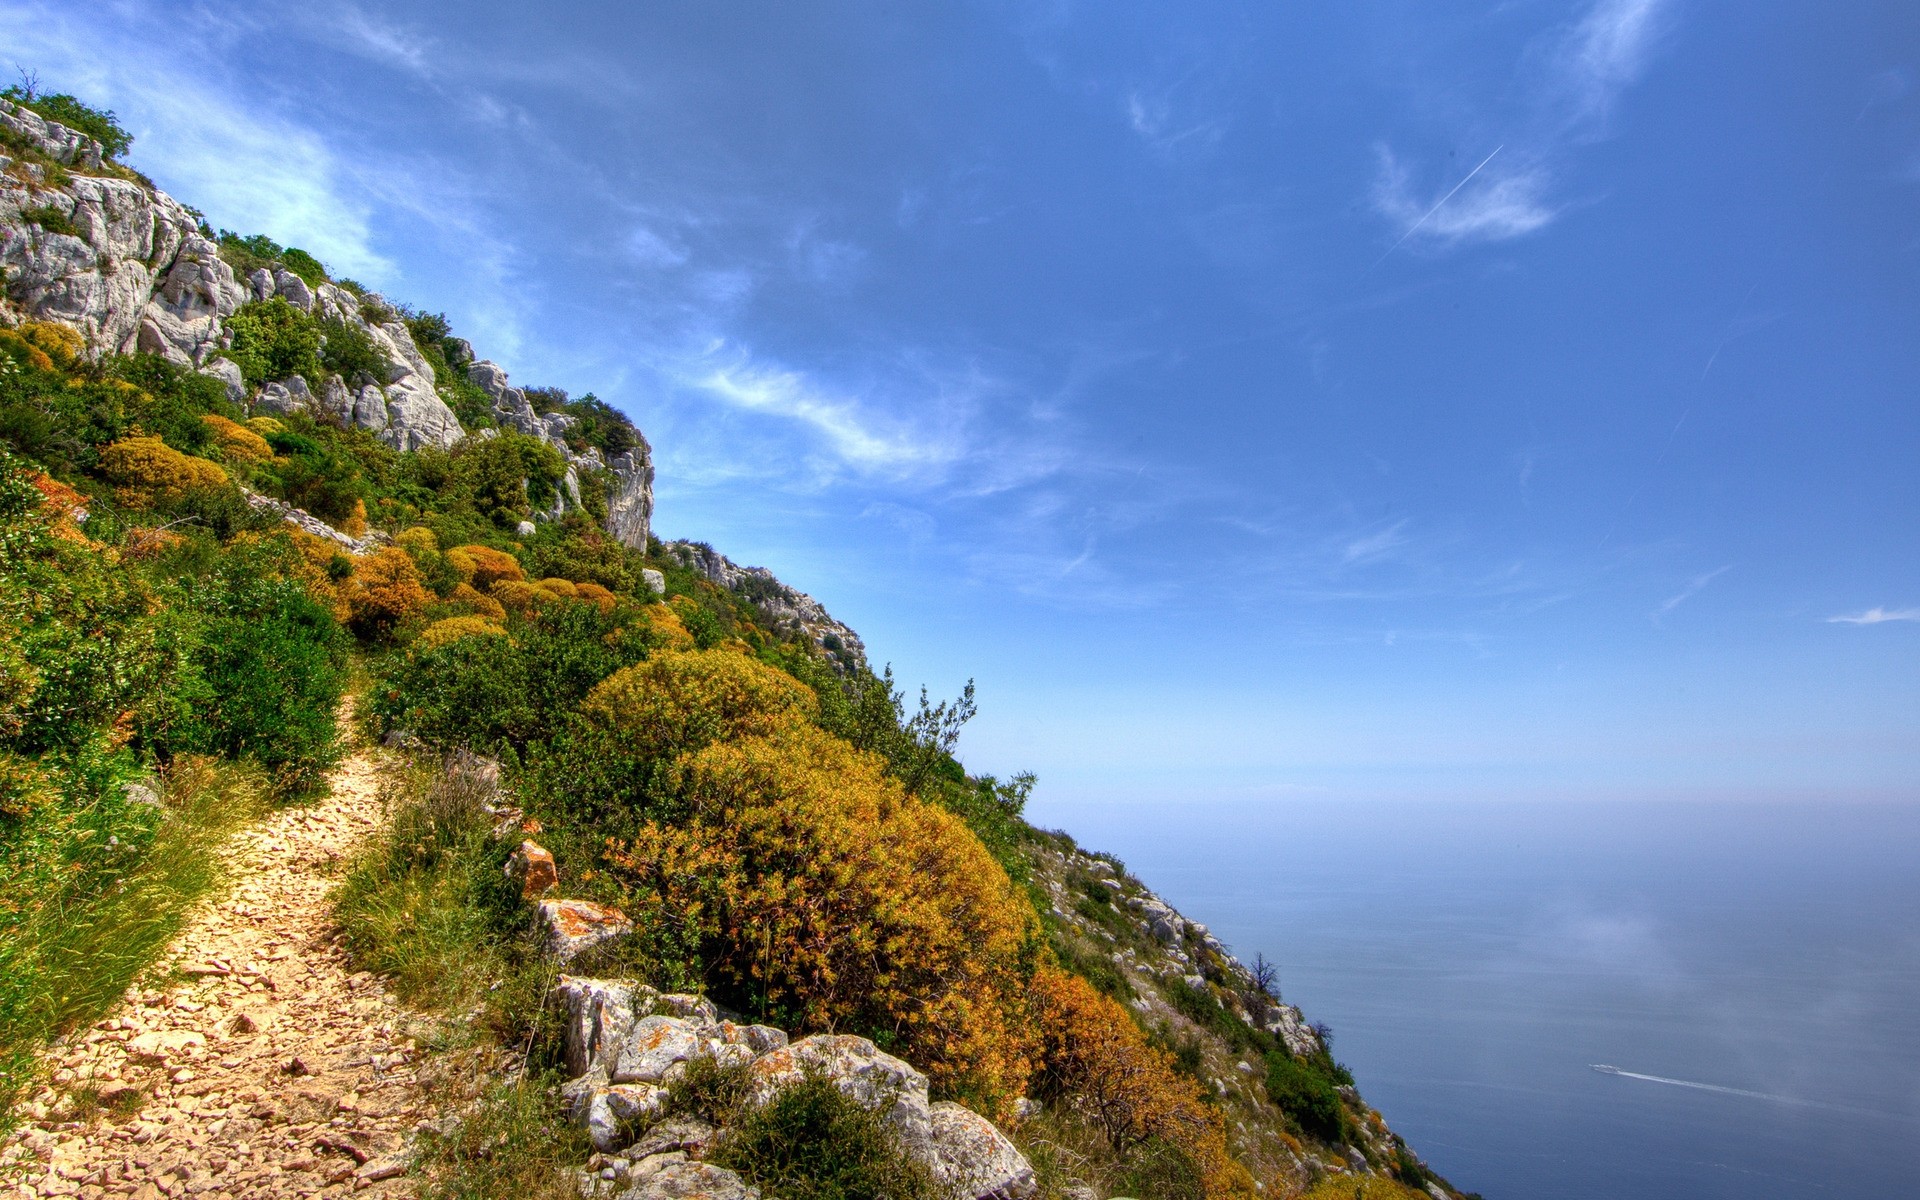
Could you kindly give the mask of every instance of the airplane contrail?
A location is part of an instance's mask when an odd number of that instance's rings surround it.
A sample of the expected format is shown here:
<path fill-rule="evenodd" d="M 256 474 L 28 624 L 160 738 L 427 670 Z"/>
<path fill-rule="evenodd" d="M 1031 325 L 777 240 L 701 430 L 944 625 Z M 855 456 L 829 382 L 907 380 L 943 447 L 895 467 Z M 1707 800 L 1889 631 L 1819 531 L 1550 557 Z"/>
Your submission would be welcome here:
<path fill-rule="evenodd" d="M 1504 143 L 1499 146 L 1471 171 L 1403 234 L 1374 265 L 1376 267 L 1383 262 L 1434 215 L 1449 200 L 1485 167 L 1504 147 Z"/>

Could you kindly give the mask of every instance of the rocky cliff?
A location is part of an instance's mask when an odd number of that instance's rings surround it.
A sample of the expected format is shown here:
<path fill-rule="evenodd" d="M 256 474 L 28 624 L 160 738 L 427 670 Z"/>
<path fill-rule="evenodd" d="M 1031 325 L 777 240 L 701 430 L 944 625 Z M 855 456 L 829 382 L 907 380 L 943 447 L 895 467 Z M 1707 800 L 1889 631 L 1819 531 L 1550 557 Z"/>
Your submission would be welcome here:
<path fill-rule="evenodd" d="M 257 267 L 241 277 L 198 214 L 131 170 L 104 159 L 98 142 L 9 101 L 0 102 L 0 274 L 5 318 L 61 321 L 80 330 L 93 354 L 152 353 L 222 380 L 234 400 L 268 416 L 299 411 L 369 431 L 397 450 L 452 449 L 467 438 L 495 436 L 495 428 L 467 429 L 442 393 L 446 384 L 396 308 L 381 297 L 324 280 L 316 284 L 283 264 Z M 612 456 L 567 436 L 577 419 L 565 413 L 540 414 L 497 364 L 475 360 L 470 345 L 449 337 L 436 356 L 489 398 L 494 425 L 538 439 L 560 454 L 565 470 L 546 519 L 582 507 L 582 477 L 588 472 L 608 472 L 606 528 L 623 542 L 644 549 L 651 531 L 654 469 L 645 439 Z M 381 373 L 328 374 L 315 387 L 299 374 L 249 385 L 232 356 L 231 319 L 246 306 L 278 299 L 302 314 L 337 325 L 365 338 L 385 365 Z"/>

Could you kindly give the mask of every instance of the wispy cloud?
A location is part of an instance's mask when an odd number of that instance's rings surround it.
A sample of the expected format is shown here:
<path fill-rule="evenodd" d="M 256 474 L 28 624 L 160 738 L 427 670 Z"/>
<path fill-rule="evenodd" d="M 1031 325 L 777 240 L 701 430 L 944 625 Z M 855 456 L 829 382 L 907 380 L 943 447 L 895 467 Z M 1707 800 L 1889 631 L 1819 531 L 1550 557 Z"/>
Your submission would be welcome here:
<path fill-rule="evenodd" d="M 732 357 L 732 362 L 694 365 L 682 382 L 737 409 L 785 419 L 807 427 L 843 462 L 863 470 L 892 471 L 917 464 L 946 461 L 953 457 L 955 448 L 924 436 L 887 429 L 851 397 L 833 394 L 817 386 L 801 371 L 760 366 L 730 347 L 719 345 L 711 357 Z"/>
<path fill-rule="evenodd" d="M 1351 540 L 1345 546 L 1341 555 L 1342 563 L 1355 564 L 1374 562 L 1385 558 L 1407 541 L 1403 531 L 1407 523 L 1404 519 Z"/>
<path fill-rule="evenodd" d="M 1660 624 L 1664 617 L 1705 589 L 1712 582 L 1731 568 L 1731 563 L 1714 570 L 1695 576 L 1679 591 L 1662 602 L 1651 614 L 1651 618 L 1656 625 Z"/>
<path fill-rule="evenodd" d="M 210 219 L 307 249 L 341 273 L 379 285 L 396 276 L 393 260 L 375 248 L 367 180 L 354 178 L 360 168 L 344 160 L 317 133 L 256 104 L 242 103 L 219 85 L 216 46 L 229 31 L 218 17 L 199 15 L 209 60 L 191 65 L 144 42 L 139 21 L 128 21 L 121 43 L 101 48 L 98 29 L 79 30 L 53 12 L 0 8 L 0 32 L 16 55 L 36 61 L 62 88 L 83 92 L 136 116 L 140 163 L 188 199 L 216 205 Z"/>
<path fill-rule="evenodd" d="M 1881 607 L 1875 607 L 1857 614 L 1847 615 L 1838 615 L 1827 618 L 1828 623 L 1839 623 L 1855 625 L 1874 625 L 1891 622 L 1920 622 L 1920 608 L 1888 609 Z"/>
<path fill-rule="evenodd" d="M 1467 243 L 1507 241 L 1546 228 L 1571 206 L 1551 199 L 1562 178 L 1568 144 L 1601 135 L 1622 92 L 1641 77 L 1669 21 L 1670 0 L 1598 0 L 1576 21 L 1538 37 L 1523 58 L 1536 69 L 1520 109 L 1505 120 L 1510 133 L 1499 146 L 1507 151 L 1498 162 L 1486 161 L 1463 178 L 1432 178 L 1434 172 L 1415 172 L 1389 147 L 1381 144 L 1370 197 L 1374 211 L 1398 231 L 1398 242 L 1445 248 Z"/>
<path fill-rule="evenodd" d="M 1393 249 L 1417 237 L 1433 244 L 1450 245 L 1465 241 L 1500 241 L 1524 236 L 1548 225 L 1558 215 L 1544 200 L 1551 180 L 1545 171 L 1533 168 L 1501 169 L 1453 182 L 1449 191 L 1419 198 L 1411 169 L 1384 143 L 1376 147 L 1379 164 L 1371 197 L 1376 211 L 1403 230 Z"/>
<path fill-rule="evenodd" d="M 1596 124 L 1605 120 L 1621 91 L 1641 77 L 1654 46 L 1668 22 L 1669 0 L 1601 0 L 1550 50 L 1554 78 L 1568 106 L 1567 121 Z"/>
<path fill-rule="evenodd" d="M 1218 119 L 1192 120 L 1182 118 L 1176 113 L 1172 90 L 1155 95 L 1136 90 L 1128 93 L 1124 105 L 1129 127 L 1133 132 L 1156 151 L 1166 153 L 1189 144 L 1208 146 L 1218 142 L 1225 131 L 1225 122 Z"/>

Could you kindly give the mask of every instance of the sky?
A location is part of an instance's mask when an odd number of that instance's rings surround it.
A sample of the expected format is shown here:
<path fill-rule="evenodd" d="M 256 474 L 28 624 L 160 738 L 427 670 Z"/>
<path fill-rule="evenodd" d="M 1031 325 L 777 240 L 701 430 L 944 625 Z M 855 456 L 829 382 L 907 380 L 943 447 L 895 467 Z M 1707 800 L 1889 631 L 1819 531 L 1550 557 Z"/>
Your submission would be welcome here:
<path fill-rule="evenodd" d="M 1037 814 L 1102 802 L 1168 806 L 1209 798 L 1920 799 L 1920 8 L 1895 0 L 1578 0 L 1342 5 L 983 0 L 949 3 L 190 3 L 0 1 L 0 39 L 43 83 L 113 108 L 136 137 L 131 161 L 214 224 L 309 249 L 341 274 L 449 319 L 519 383 L 595 393 L 633 417 L 655 449 L 660 536 L 701 539 L 818 597 L 910 686 L 949 696 L 974 677 L 982 707 L 961 748 L 972 770 L 1038 772 Z"/>

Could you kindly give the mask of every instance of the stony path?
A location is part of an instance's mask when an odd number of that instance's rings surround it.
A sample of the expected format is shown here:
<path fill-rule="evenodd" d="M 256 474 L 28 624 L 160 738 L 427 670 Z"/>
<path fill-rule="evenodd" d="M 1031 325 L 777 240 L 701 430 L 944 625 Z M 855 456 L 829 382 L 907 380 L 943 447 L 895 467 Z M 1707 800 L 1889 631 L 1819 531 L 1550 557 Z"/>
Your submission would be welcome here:
<path fill-rule="evenodd" d="M 405 1194 L 401 1156 L 407 1139 L 430 1112 L 415 1070 L 406 1014 L 376 979 L 352 972 L 332 935 L 327 899 L 347 855 L 384 821 L 374 763 L 360 754 L 335 773 L 331 797 L 311 806 L 283 810 L 235 837 L 227 850 L 231 886 L 193 918 L 161 962 L 108 1019 L 54 1051 L 54 1085 L 28 1105 L 28 1121 L 0 1152 L 0 1197 L 107 1196 L 247 1198 Z M 91 1096 L 99 1110 L 78 1120 Z"/>

